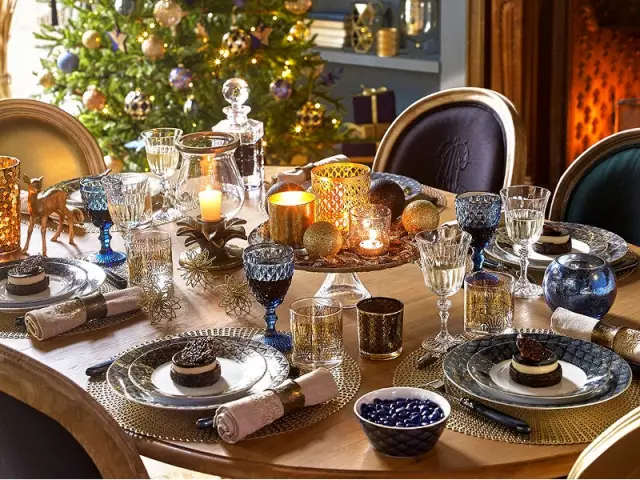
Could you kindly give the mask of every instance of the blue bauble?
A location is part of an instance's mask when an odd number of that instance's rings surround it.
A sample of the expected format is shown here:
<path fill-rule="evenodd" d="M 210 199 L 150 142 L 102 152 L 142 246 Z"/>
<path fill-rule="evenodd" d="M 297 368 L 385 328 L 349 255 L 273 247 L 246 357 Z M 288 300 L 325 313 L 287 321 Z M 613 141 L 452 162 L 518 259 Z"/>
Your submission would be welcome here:
<path fill-rule="evenodd" d="M 186 115 L 192 118 L 197 117 L 197 116 L 199 112 L 199 105 L 197 101 L 193 98 L 188 98 L 190 99 L 187 99 L 184 105 L 183 110 Z"/>
<path fill-rule="evenodd" d="M 192 80 L 193 76 L 192 72 L 188 69 L 183 67 L 176 67 L 171 70 L 169 77 L 169 82 L 172 87 L 177 90 L 184 90 L 192 86 Z"/>
<path fill-rule="evenodd" d="M 127 16 L 131 14 L 136 9 L 136 4 L 135 0 L 116 0 L 114 6 L 117 12 L 122 15 Z"/>
<path fill-rule="evenodd" d="M 281 78 L 279 78 L 270 83 L 270 92 L 275 98 L 279 100 L 283 100 L 287 99 L 291 97 L 293 91 L 292 86 L 288 81 Z"/>
<path fill-rule="evenodd" d="M 610 266 L 601 258 L 594 255 L 578 253 L 562 255 L 556 259 L 547 267 L 543 281 L 543 287 L 546 302 L 552 310 L 562 307 L 573 312 L 600 319 L 607 313 L 613 304 L 616 297 L 617 290 L 615 274 Z"/>
<path fill-rule="evenodd" d="M 58 58 L 57 61 L 57 65 L 60 70 L 65 73 L 71 73 L 78 69 L 79 63 L 79 57 L 76 55 L 68 51 L 64 51 Z"/>

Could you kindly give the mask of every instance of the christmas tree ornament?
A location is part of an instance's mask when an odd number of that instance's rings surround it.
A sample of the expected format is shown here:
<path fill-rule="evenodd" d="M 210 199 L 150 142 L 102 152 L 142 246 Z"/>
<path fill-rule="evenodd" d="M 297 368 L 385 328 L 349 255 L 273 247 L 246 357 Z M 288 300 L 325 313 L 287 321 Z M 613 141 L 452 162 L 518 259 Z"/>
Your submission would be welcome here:
<path fill-rule="evenodd" d="M 38 76 L 38 82 L 42 87 L 47 88 L 51 88 L 55 83 L 55 78 L 52 72 L 48 70 L 42 70 Z"/>
<path fill-rule="evenodd" d="M 209 35 L 203 23 L 199 22 L 196 26 L 194 30 L 194 32 L 199 39 L 204 43 L 208 42 L 209 38 Z"/>
<path fill-rule="evenodd" d="M 297 21 L 291 28 L 289 31 L 289 36 L 286 38 L 290 41 L 297 41 L 302 42 L 308 40 L 310 35 L 310 31 L 306 24 L 302 21 Z"/>
<path fill-rule="evenodd" d="M 193 86 L 192 80 L 193 76 L 192 71 L 182 66 L 174 67 L 170 72 L 169 77 L 169 83 L 174 89 L 179 91 L 184 90 Z"/>
<path fill-rule="evenodd" d="M 312 0 L 284 0 L 284 6 L 287 11 L 295 15 L 302 15 L 310 9 L 312 5 Z"/>
<path fill-rule="evenodd" d="M 251 36 L 249 35 L 243 30 L 237 27 L 232 27 L 230 31 L 224 35 L 222 39 L 223 47 L 227 49 L 232 56 L 241 55 L 247 52 L 251 45 Z"/>
<path fill-rule="evenodd" d="M 371 182 L 369 197 L 370 204 L 376 204 L 383 205 L 391 210 L 393 220 L 402 214 L 405 207 L 405 196 L 402 187 L 393 181 L 386 179 L 378 179 Z"/>
<path fill-rule="evenodd" d="M 79 57 L 73 53 L 69 51 L 65 51 L 58 57 L 57 62 L 57 67 L 63 72 L 68 74 L 78 69 L 79 63 Z"/>
<path fill-rule="evenodd" d="M 87 110 L 94 111 L 103 111 L 106 101 L 106 96 L 94 85 L 90 85 L 84 93 L 82 97 L 82 102 Z"/>
<path fill-rule="evenodd" d="M 82 39 L 82 43 L 85 48 L 93 50 L 101 47 L 102 42 L 102 38 L 99 32 L 95 30 L 88 30 L 83 34 Z"/>
<path fill-rule="evenodd" d="M 151 61 L 156 61 L 164 57 L 166 52 L 166 48 L 164 45 L 164 41 L 158 36 L 152 34 L 142 42 L 141 48 L 144 56 Z"/>
<path fill-rule="evenodd" d="M 251 31 L 251 35 L 255 41 L 252 42 L 252 46 L 254 49 L 259 47 L 263 45 L 269 45 L 269 37 L 273 30 L 271 27 L 267 27 L 263 25 L 260 25 Z"/>
<path fill-rule="evenodd" d="M 198 116 L 199 110 L 199 103 L 195 100 L 193 96 L 190 96 L 185 102 L 183 108 L 184 114 L 191 118 L 194 118 Z"/>
<path fill-rule="evenodd" d="M 107 35 L 111 41 L 112 47 L 112 51 L 116 52 L 119 51 L 127 52 L 126 44 L 126 40 L 128 35 L 121 32 L 117 25 L 113 31 L 107 33 Z"/>
<path fill-rule="evenodd" d="M 127 16 L 134 12 L 135 8 L 136 8 L 136 4 L 135 0 L 116 0 L 114 6 L 115 9 L 120 15 Z"/>
<path fill-rule="evenodd" d="M 234 5 L 238 8 L 242 8 L 245 6 L 246 2 L 246 0 L 233 0 Z"/>
<path fill-rule="evenodd" d="M 305 231 L 303 238 L 303 244 L 309 256 L 313 258 L 320 257 L 327 257 L 336 255 L 343 248 L 343 239 L 342 234 L 338 228 L 333 224 L 325 221 L 321 221 L 313 224 Z"/>
<path fill-rule="evenodd" d="M 414 234 L 424 230 L 431 230 L 435 229 L 439 226 L 440 216 L 438 208 L 430 202 L 426 200 L 417 200 L 409 203 L 402 214 L 402 224 L 407 232 Z"/>
<path fill-rule="evenodd" d="M 278 78 L 270 84 L 270 92 L 276 99 L 281 100 L 285 100 L 291 97 L 293 90 L 292 85 L 286 80 L 282 78 Z"/>
<path fill-rule="evenodd" d="M 185 15 L 180 5 L 173 0 L 159 0 L 154 6 L 153 14 L 156 21 L 161 25 L 167 27 L 173 27 L 177 26 Z"/>
<path fill-rule="evenodd" d="M 145 94 L 138 90 L 134 90 L 129 92 L 125 98 L 124 103 L 124 109 L 126 113 L 136 120 L 145 120 L 149 113 L 151 108 L 151 102 Z"/>
<path fill-rule="evenodd" d="M 315 103 L 311 101 L 307 101 L 300 110 L 297 111 L 296 115 L 298 124 L 304 128 L 316 128 L 322 125 L 324 114 L 324 107 L 319 103 Z"/>

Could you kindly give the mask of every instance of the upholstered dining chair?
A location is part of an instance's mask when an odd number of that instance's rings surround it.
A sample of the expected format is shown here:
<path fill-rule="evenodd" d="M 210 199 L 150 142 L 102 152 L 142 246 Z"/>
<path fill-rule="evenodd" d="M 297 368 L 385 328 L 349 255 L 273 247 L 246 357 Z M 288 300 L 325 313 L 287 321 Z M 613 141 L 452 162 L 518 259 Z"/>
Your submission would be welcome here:
<path fill-rule="evenodd" d="M 103 408 L 83 389 L 53 369 L 21 353 L 0 344 L 0 478 L 149 478 L 132 441 Z"/>
<path fill-rule="evenodd" d="M 446 90 L 432 94 L 417 101 L 398 116 L 384 135 L 375 157 L 373 171 L 395 173 L 411 177 L 427 185 L 456 193 L 468 191 L 486 191 L 497 192 L 505 186 L 524 183 L 526 163 L 526 138 L 523 122 L 511 102 L 497 92 L 480 88 L 465 87 Z"/>
<path fill-rule="evenodd" d="M 640 244 L 640 206 L 640 129 L 631 129 L 614 134 L 600 141 L 581 154 L 568 168 L 560 179 L 553 196 L 550 212 L 550 219 L 591 225 L 611 231 L 623 237 L 629 243 Z"/>
<path fill-rule="evenodd" d="M 637 407 L 614 423 L 596 438 L 580 455 L 568 475 L 568 479 L 589 478 L 640 478 L 640 463 L 637 458 L 637 447 L 640 440 L 640 407 Z"/>
<path fill-rule="evenodd" d="M 56 106 L 32 99 L 6 99 L 0 101 L 0 155 L 16 157 L 21 161 L 21 175 L 32 177 L 44 176 L 44 186 L 48 187 L 61 181 L 101 173 L 106 169 L 102 153 L 95 139 L 78 119 Z"/>

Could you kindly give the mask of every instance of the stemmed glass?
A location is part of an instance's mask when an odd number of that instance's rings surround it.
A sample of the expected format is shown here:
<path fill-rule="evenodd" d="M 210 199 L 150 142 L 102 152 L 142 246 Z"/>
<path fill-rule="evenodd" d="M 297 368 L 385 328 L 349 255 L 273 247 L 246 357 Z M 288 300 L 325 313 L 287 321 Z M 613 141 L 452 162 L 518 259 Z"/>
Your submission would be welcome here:
<path fill-rule="evenodd" d="M 151 223 L 152 213 L 152 208 L 148 177 L 141 174 L 127 173 L 108 175 L 101 180 L 106 194 L 108 207 L 113 222 L 122 230 L 125 241 L 128 245 L 131 238 L 133 229 L 147 226 Z"/>
<path fill-rule="evenodd" d="M 181 211 L 174 207 L 175 203 L 175 196 L 171 190 L 171 184 L 169 179 L 175 172 L 178 166 L 180 156 L 175 144 L 176 140 L 184 133 L 181 129 L 171 128 L 157 128 L 143 131 L 141 135 L 145 143 L 148 164 L 152 172 L 162 178 L 163 202 L 162 209 L 154 214 L 154 220 L 161 222 L 172 222 L 181 218 L 183 215 Z"/>
<path fill-rule="evenodd" d="M 461 287 L 466 274 L 466 265 L 471 238 L 470 234 L 453 227 L 443 226 L 435 230 L 419 232 L 415 238 L 421 256 L 421 267 L 425 283 L 438 298 L 437 302 L 441 323 L 440 331 L 433 339 L 428 338 L 423 341 L 422 345 L 425 350 L 437 353 L 444 353 L 453 345 L 459 343 L 448 331 L 447 325 L 451 303 L 448 297 L 454 295 Z"/>
<path fill-rule="evenodd" d="M 268 243 L 262 243 L 248 247 L 243 254 L 243 260 L 246 276 L 250 287 L 257 300 L 266 310 L 264 317 L 266 328 L 264 333 L 257 336 L 253 339 L 271 346 L 283 352 L 291 350 L 292 340 L 290 335 L 276 331 L 275 326 L 278 318 L 275 312 L 276 307 L 282 303 L 291 283 L 294 271 L 294 253 L 292 248 L 284 245 Z"/>
<path fill-rule="evenodd" d="M 529 250 L 532 244 L 538 241 L 542 232 L 546 207 L 551 192 L 543 187 L 527 186 L 512 186 L 503 188 L 500 192 L 505 208 L 505 218 L 507 233 L 514 246 L 519 248 L 520 262 L 520 275 L 515 285 L 514 296 L 520 298 L 534 298 L 543 294 L 543 288 L 528 281 L 527 275 Z"/>
<path fill-rule="evenodd" d="M 87 212 L 90 216 L 93 224 L 101 230 L 99 236 L 101 247 L 99 252 L 92 253 L 86 256 L 86 260 L 102 266 L 114 266 L 123 263 L 126 259 L 126 254 L 112 249 L 110 245 L 112 236 L 109 231 L 113 223 L 111 216 L 108 209 L 106 193 L 100 179 L 88 177 L 81 180 L 80 185 L 80 191 L 84 206 Z"/>
<path fill-rule="evenodd" d="M 499 224 L 502 204 L 499 194 L 480 192 L 468 192 L 457 195 L 455 202 L 456 213 L 458 224 L 462 230 L 470 234 L 472 238 L 471 245 L 473 248 L 473 271 L 481 271 L 485 259 L 484 254 L 484 250 L 493 236 Z"/>

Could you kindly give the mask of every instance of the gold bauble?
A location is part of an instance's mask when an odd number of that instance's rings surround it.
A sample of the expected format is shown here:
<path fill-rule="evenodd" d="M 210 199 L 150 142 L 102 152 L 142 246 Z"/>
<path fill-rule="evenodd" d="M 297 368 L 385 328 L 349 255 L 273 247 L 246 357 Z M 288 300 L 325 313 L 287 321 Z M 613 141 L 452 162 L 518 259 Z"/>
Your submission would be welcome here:
<path fill-rule="evenodd" d="M 151 61 L 155 61 L 160 59 L 164 56 L 166 52 L 166 48 L 162 39 L 156 35 L 151 35 L 142 42 L 141 48 L 143 53 L 145 57 Z"/>
<path fill-rule="evenodd" d="M 297 123 L 304 128 L 316 128 L 322 126 L 324 115 L 324 106 L 317 102 L 307 101 L 301 109 L 297 111 Z"/>
<path fill-rule="evenodd" d="M 300 41 L 300 42 L 308 40 L 310 35 L 310 31 L 303 21 L 297 21 L 291 28 L 289 31 L 289 35 L 291 38 L 291 40 Z"/>
<path fill-rule="evenodd" d="M 327 257 L 335 255 L 342 249 L 343 243 L 343 239 L 342 234 L 334 224 L 327 222 L 321 221 L 313 224 L 305 231 L 303 238 L 303 245 L 310 257 Z"/>
<path fill-rule="evenodd" d="M 154 6 L 153 14 L 156 21 L 161 25 L 167 27 L 175 27 L 180 23 L 184 15 L 184 13 L 180 5 L 173 0 L 159 0 Z"/>
<path fill-rule="evenodd" d="M 402 217 L 402 223 L 407 232 L 412 233 L 417 233 L 421 231 L 435 229 L 439 226 L 440 220 L 440 216 L 438 208 L 432 203 L 426 200 L 417 200 L 410 203 L 404 210 Z"/>
<path fill-rule="evenodd" d="M 83 34 L 82 39 L 82 43 L 86 48 L 91 49 L 99 49 L 102 44 L 102 38 L 99 32 L 95 30 L 88 30 Z"/>
<path fill-rule="evenodd" d="M 109 169 L 111 169 L 111 173 L 121 173 L 124 167 L 124 162 L 121 160 L 114 157 L 110 155 L 105 155 L 104 160 L 105 166 Z"/>
<path fill-rule="evenodd" d="M 82 103 L 88 110 L 93 111 L 101 111 L 105 108 L 106 99 L 105 95 L 93 85 L 90 85 L 84 93 L 82 97 Z"/>
<path fill-rule="evenodd" d="M 38 79 L 38 83 L 45 88 L 51 88 L 55 83 L 55 78 L 52 72 L 48 70 L 44 70 L 39 74 Z"/>
<path fill-rule="evenodd" d="M 301 15 L 307 12 L 311 8 L 312 4 L 312 0 L 284 0 L 284 6 L 287 11 L 295 15 Z"/>

